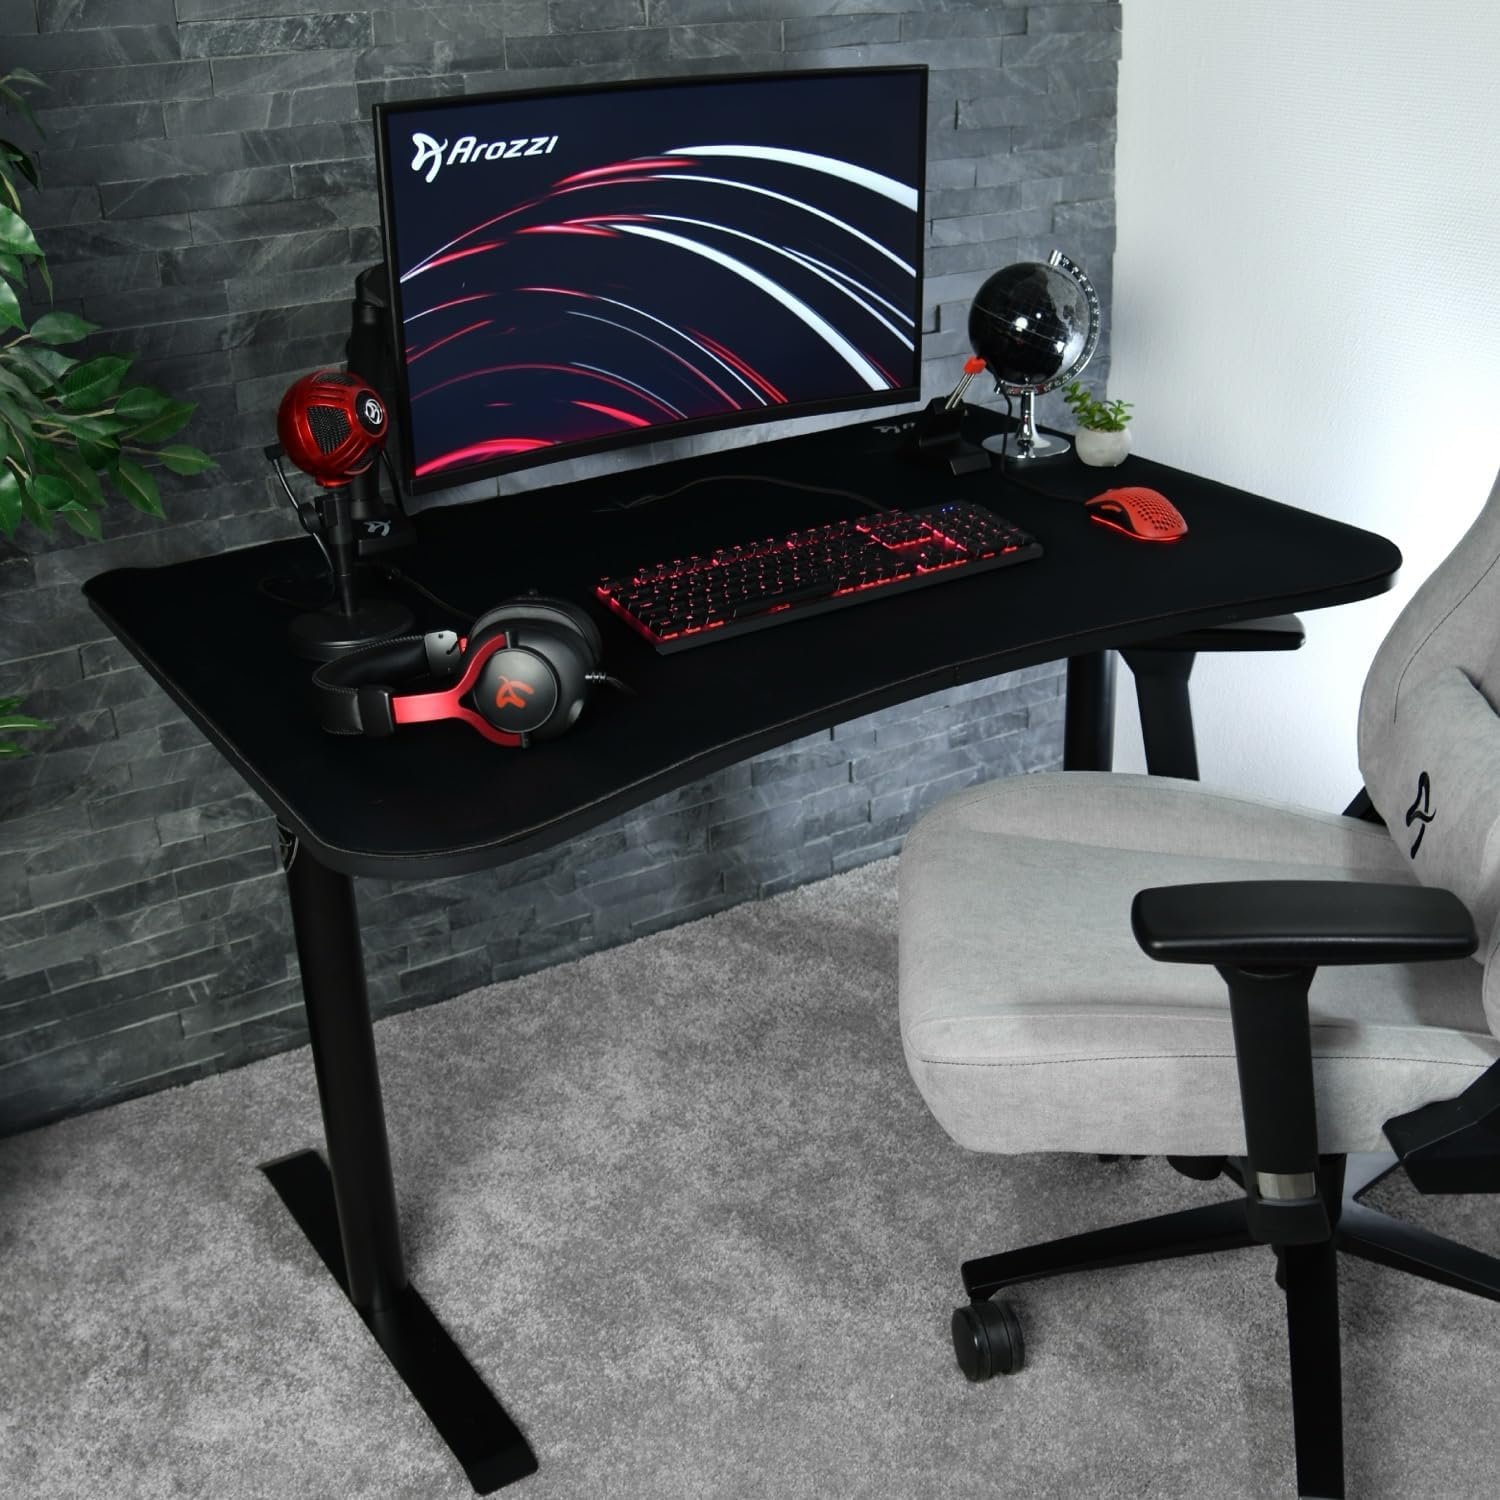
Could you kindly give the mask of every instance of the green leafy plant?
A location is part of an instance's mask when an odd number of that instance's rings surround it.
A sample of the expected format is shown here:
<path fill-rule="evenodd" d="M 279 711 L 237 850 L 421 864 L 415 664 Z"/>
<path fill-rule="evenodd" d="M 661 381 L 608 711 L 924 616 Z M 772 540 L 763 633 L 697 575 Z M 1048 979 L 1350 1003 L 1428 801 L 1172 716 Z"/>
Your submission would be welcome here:
<path fill-rule="evenodd" d="M 1113 432 L 1123 431 L 1131 419 L 1132 403 L 1120 401 L 1102 402 L 1094 398 L 1076 379 L 1063 389 L 1064 401 L 1073 412 L 1079 426 L 1090 430 Z"/>
<path fill-rule="evenodd" d="M 97 331 L 98 326 L 70 312 L 52 310 L 29 316 L 34 277 L 52 300 L 52 281 L 43 250 L 23 214 L 21 188 L 41 185 L 37 162 L 25 149 L 0 138 L 0 533 L 12 539 L 26 522 L 49 534 L 58 518 L 88 539 L 100 539 L 108 491 L 153 517 L 164 516 L 158 483 L 148 463 L 188 476 L 215 467 L 211 458 L 193 446 L 169 442 L 185 425 L 196 407 L 146 385 L 127 382 L 133 356 L 110 353 L 80 358 L 61 352 Z M 47 86 L 31 72 L 16 67 L 0 78 L 0 108 L 14 109 L 43 134 L 21 89 Z M 16 712 L 20 700 L 0 698 L 0 732 L 51 728 L 44 722 Z M 0 757 L 25 753 L 14 741 L 0 738 Z"/>

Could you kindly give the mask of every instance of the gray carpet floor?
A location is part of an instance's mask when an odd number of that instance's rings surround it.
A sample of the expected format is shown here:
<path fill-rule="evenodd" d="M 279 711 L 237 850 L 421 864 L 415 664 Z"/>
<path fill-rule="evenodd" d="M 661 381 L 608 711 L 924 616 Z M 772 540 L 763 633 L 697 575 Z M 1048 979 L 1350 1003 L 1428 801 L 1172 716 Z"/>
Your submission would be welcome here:
<path fill-rule="evenodd" d="M 1225 1186 L 1190 1183 L 1158 1161 L 977 1157 L 954 1146 L 929 1117 L 904 1069 L 896 1023 L 894 863 L 890 861 L 377 1026 L 412 1278 L 533 1441 L 543 1469 L 511 1492 L 537 1500 L 601 1497 L 1263 1497 L 1293 1494 L 1283 1324 L 1268 1251 L 1254 1251 L 1030 1284 L 1018 1299 L 1030 1353 L 1021 1375 L 974 1387 L 954 1367 L 945 1331 L 964 1257 L 1222 1196 Z M 31 1497 L 462 1497 L 468 1486 L 255 1167 L 321 1139 L 310 1057 L 304 1049 L 229 1074 L 0 1142 L 0 1496 Z M 1342 1281 L 1350 1496 L 1489 1497 L 1500 1491 L 1500 1428 L 1492 1400 L 1500 1354 L 1500 1307 L 1347 1260 Z M 1493 1252 L 1500 1251 L 1500 1212 L 1486 1199 L 1431 1200 L 1383 1184 L 1372 1200 Z"/>

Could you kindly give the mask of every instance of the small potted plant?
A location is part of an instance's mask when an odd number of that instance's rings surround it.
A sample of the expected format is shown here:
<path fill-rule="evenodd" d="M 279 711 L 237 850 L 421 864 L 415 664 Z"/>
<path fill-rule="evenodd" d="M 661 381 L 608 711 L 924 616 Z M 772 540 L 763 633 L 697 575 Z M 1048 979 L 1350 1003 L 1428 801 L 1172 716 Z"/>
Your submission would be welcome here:
<path fill-rule="evenodd" d="M 1130 444 L 1127 425 L 1130 420 L 1131 403 L 1118 400 L 1105 402 L 1097 400 L 1077 380 L 1065 387 L 1063 394 L 1078 423 L 1075 442 L 1078 457 L 1083 463 L 1097 467 L 1112 467 L 1122 462 L 1128 453 Z"/>

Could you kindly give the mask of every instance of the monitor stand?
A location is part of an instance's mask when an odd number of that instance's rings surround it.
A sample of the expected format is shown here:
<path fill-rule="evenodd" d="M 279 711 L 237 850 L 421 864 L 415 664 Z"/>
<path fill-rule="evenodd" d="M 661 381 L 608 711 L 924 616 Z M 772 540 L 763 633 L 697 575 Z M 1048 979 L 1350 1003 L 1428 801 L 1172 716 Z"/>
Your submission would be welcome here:
<path fill-rule="evenodd" d="M 380 395 L 390 413 L 398 410 L 393 398 L 395 387 L 387 276 L 384 262 L 359 272 L 351 305 L 351 329 L 345 349 L 347 368 L 365 379 Z M 353 527 L 357 557 L 363 559 L 412 544 L 416 537 L 410 520 L 403 509 L 396 478 L 398 466 L 386 459 L 392 494 L 388 498 L 381 492 L 379 464 L 351 480 L 347 486 L 349 515 Z M 399 424 L 391 422 L 387 442 L 400 443 Z"/>

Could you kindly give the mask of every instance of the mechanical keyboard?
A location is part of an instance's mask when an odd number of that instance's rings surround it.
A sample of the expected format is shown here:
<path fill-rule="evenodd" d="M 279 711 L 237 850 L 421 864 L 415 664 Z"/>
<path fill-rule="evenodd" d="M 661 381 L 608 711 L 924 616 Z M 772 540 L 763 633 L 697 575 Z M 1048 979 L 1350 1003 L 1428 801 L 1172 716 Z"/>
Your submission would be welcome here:
<path fill-rule="evenodd" d="M 595 588 L 598 598 L 665 654 L 940 582 L 1029 560 L 1042 554 L 1040 543 L 1012 523 L 971 502 L 950 502 L 909 510 L 893 510 L 641 567 L 622 578 L 603 577 Z"/>

